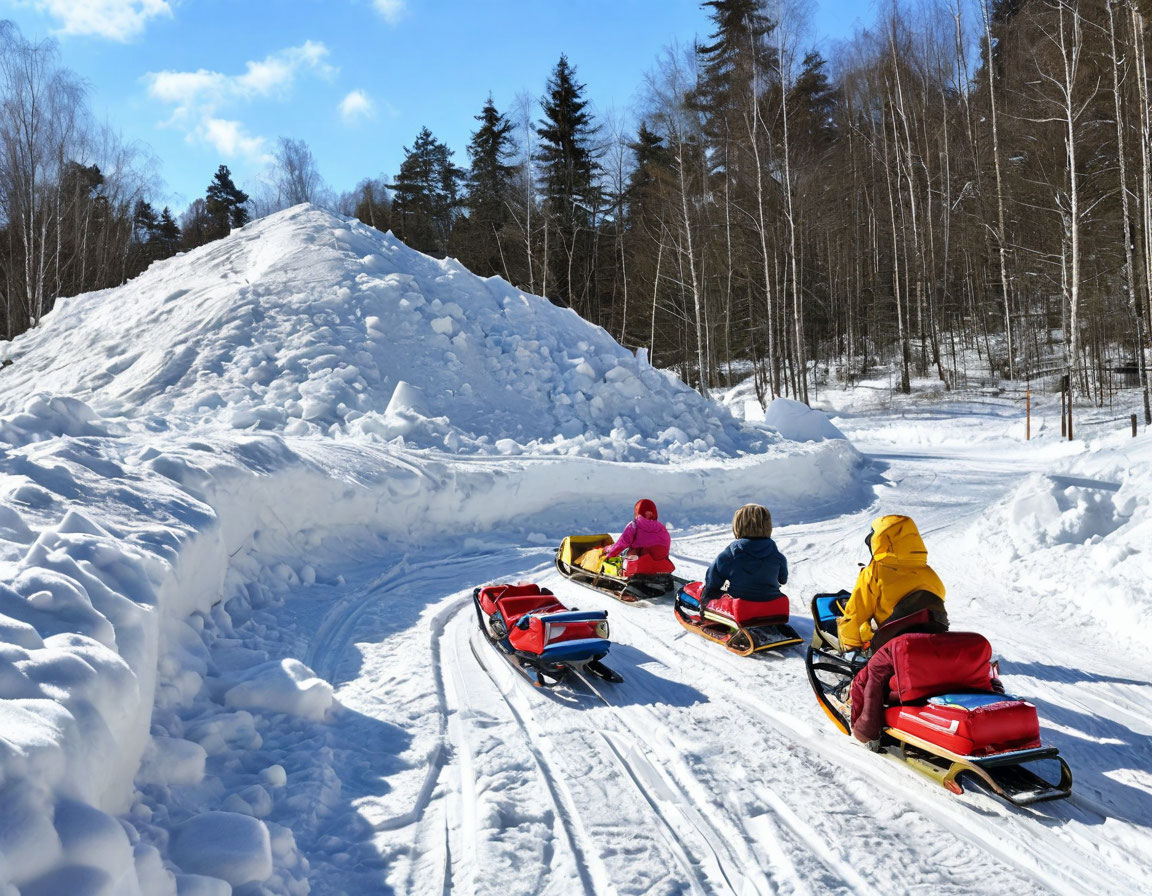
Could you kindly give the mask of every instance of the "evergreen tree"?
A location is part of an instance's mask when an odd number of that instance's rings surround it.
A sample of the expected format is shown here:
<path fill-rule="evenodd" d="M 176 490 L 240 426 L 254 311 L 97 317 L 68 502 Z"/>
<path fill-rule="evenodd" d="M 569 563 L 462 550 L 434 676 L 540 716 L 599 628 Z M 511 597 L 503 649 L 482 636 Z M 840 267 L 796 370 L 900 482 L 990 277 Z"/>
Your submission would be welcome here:
<path fill-rule="evenodd" d="M 839 99 L 839 92 L 831 86 L 825 71 L 826 62 L 819 52 L 810 52 L 805 55 L 801 71 L 793 85 L 789 94 L 790 134 L 794 146 L 798 147 L 802 155 L 813 154 L 818 157 L 827 150 L 836 138 L 836 128 L 833 114 Z"/>
<path fill-rule="evenodd" d="M 495 107 L 490 94 L 481 112 L 475 118 L 482 125 L 473 134 L 468 149 L 471 165 L 468 177 L 468 192 L 465 201 L 469 216 L 459 223 L 454 243 L 458 248 L 460 259 L 473 271 L 483 276 L 500 274 L 507 275 L 501 252 L 501 234 L 511 221 L 509 206 L 513 196 L 516 167 L 507 163 L 512 151 L 512 124 Z"/>
<path fill-rule="evenodd" d="M 710 43 L 696 46 L 696 52 L 701 64 L 698 85 L 690 97 L 690 103 L 702 116 L 706 135 L 717 143 L 736 138 L 747 138 L 731 121 L 750 101 L 753 74 L 762 79 L 779 71 L 778 59 L 774 48 L 769 46 L 766 38 L 774 30 L 774 24 L 761 10 L 763 0 L 707 0 L 702 6 L 711 8 L 709 15 L 716 29 L 710 36 Z"/>
<path fill-rule="evenodd" d="M 421 251 L 441 257 L 446 255 L 459 202 L 459 184 L 465 173 L 451 162 L 452 151 L 437 140 L 426 127 L 421 130 L 411 149 L 404 147 L 405 156 L 393 188 L 392 221 L 395 232 L 406 244 Z"/>
<path fill-rule="evenodd" d="M 539 122 L 536 130 L 541 143 L 536 157 L 541 166 L 541 188 L 545 198 L 549 220 L 557 231 L 548 262 L 552 273 L 549 282 L 556 282 L 555 292 L 569 307 L 580 305 L 586 317 L 592 318 L 588 292 L 591 284 L 594 217 L 600 198 L 596 193 L 594 179 L 598 171 L 597 154 L 592 142 L 597 132 L 586 109 L 588 101 L 583 98 L 584 85 L 577 82 L 575 69 L 563 54 L 547 84 L 547 92 L 540 102 L 545 118 Z"/>
<path fill-rule="evenodd" d="M 181 238 L 181 230 L 171 213 L 169 207 L 165 206 L 160 215 L 153 239 L 159 243 L 157 258 L 166 258 L 174 255 L 178 251 Z"/>
<path fill-rule="evenodd" d="M 206 211 L 210 219 L 209 240 L 227 236 L 231 229 L 241 227 L 249 221 L 249 214 L 245 205 L 250 197 L 234 184 L 229 168 L 225 165 L 220 165 L 206 192 Z"/>
<path fill-rule="evenodd" d="M 137 243 L 146 244 L 153 238 L 158 226 L 158 222 L 156 214 L 150 203 L 140 198 L 135 204 L 133 214 L 133 238 Z"/>

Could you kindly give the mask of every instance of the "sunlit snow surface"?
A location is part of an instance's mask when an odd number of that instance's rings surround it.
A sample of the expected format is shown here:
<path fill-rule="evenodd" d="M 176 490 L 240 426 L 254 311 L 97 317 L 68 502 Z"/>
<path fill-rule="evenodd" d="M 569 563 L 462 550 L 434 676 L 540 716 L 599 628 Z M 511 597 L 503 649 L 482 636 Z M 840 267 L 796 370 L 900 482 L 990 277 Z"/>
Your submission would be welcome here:
<path fill-rule="evenodd" d="M 1034 442 L 1023 442 L 1022 403 L 1014 397 L 899 399 L 886 380 L 813 398 L 832 421 L 784 403 L 759 413 L 739 388 L 726 398 L 744 422 L 648 365 L 566 310 L 421 254 L 362 226 L 301 206 L 161 265 L 120 289 L 67 300 L 35 331 L 0 349 L 14 364 L 0 370 L 0 894 L 525 893 L 1142 892 L 1152 847 L 1148 558 L 1152 452 L 1116 409 L 1080 421 L 1081 442 L 1060 443 L 1051 396 L 1035 396 Z M 657 500 L 681 574 L 697 577 L 728 540 L 732 508 L 752 500 L 770 505 L 791 570 L 793 622 L 805 636 L 810 594 L 852 584 L 872 515 L 911 512 L 946 583 L 953 624 L 989 635 L 1011 689 L 1037 702 L 1045 741 L 1058 746 L 1077 774 L 1074 799 L 1028 811 L 946 791 L 856 747 L 831 729 L 811 698 L 798 653 L 741 660 L 681 630 L 666 605 L 622 605 L 559 578 L 551 549 L 571 532 L 619 531 L 639 496 Z M 531 687 L 477 635 L 470 595 L 476 584 L 524 579 L 552 586 L 567 604 L 609 609 L 620 686 L 545 693 Z"/>

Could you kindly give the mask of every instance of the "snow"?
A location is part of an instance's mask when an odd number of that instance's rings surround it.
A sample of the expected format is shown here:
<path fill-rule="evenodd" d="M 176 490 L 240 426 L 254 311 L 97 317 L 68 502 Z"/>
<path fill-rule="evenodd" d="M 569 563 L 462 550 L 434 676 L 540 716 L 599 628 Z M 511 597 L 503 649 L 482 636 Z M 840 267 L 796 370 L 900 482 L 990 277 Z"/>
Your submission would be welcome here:
<path fill-rule="evenodd" d="M 790 892 L 1142 892 L 1152 845 L 1152 777 L 1148 771 L 1152 446 L 1106 409 L 1081 419 L 1076 442 L 1059 441 L 1055 396 L 1034 396 L 1033 441 L 1025 442 L 1019 400 L 942 394 L 925 381 L 903 399 L 883 379 L 818 394 L 812 410 L 778 398 L 765 415 L 744 384 L 711 403 L 563 308 L 419 254 L 363 226 L 302 205 L 154 267 L 124 287 L 65 300 L 33 331 L 1 347 L 0 480 L 0 894 L 186 894 Z M 956 623 L 989 635 L 1010 688 L 1038 704 L 1044 741 L 1058 747 L 1076 774 L 1073 799 L 1016 811 L 978 795 L 955 796 L 835 733 L 814 703 L 797 654 L 740 659 L 683 631 L 665 605 L 624 606 L 559 578 L 551 552 L 565 534 L 620 530 L 639 496 L 657 500 L 681 575 L 698 576 L 727 541 L 733 508 L 754 501 L 772 508 L 778 543 L 790 561 L 793 623 L 806 636 L 809 595 L 852 583 L 869 519 L 886 512 L 909 512 L 919 523 Z M 471 589 L 486 582 L 525 580 L 549 586 L 569 605 L 610 610 L 613 662 L 626 682 L 595 693 L 534 690 L 476 634 Z"/>
<path fill-rule="evenodd" d="M 785 398 L 776 398 L 769 405 L 764 418 L 766 424 L 785 438 L 798 442 L 821 441 L 828 439 L 845 439 L 844 434 L 831 423 L 826 414 L 801 402 Z"/>

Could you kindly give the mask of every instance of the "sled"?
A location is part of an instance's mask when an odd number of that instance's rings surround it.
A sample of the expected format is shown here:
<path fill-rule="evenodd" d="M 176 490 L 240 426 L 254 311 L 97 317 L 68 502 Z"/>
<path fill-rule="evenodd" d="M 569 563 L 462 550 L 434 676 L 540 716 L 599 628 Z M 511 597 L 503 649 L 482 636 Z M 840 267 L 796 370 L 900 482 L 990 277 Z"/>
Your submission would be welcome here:
<path fill-rule="evenodd" d="M 1068 797 L 1072 786 L 1072 772 L 1055 747 L 1041 746 L 1036 708 L 1023 699 L 991 690 L 965 691 L 944 692 L 886 707 L 880 752 L 899 760 L 958 795 L 970 785 L 1019 806 Z M 850 736 L 850 693 L 852 680 L 868 660 L 867 654 L 844 655 L 834 632 L 849 592 L 842 591 L 834 594 L 817 594 L 812 601 L 814 633 L 805 658 L 809 681 L 821 707 L 841 732 Z"/>
<path fill-rule="evenodd" d="M 743 656 L 802 643 L 802 639 L 788 623 L 789 617 L 789 598 L 781 597 L 767 601 L 742 600 L 726 594 L 707 603 L 702 614 L 694 602 L 704 583 L 695 582 L 684 584 L 676 593 L 674 609 L 677 619 L 684 628 L 707 639 L 723 645 L 730 651 Z M 692 600 L 684 601 L 685 594 Z"/>
<path fill-rule="evenodd" d="M 567 579 L 627 603 L 659 598 L 672 593 L 687 582 L 672 574 L 673 566 L 671 561 L 653 561 L 643 556 L 634 559 L 616 558 L 603 559 L 603 552 L 616 541 L 608 534 L 566 536 L 556 552 L 556 569 Z"/>
<path fill-rule="evenodd" d="M 606 681 L 616 683 L 623 681 L 622 677 L 601 662 L 611 647 L 606 611 L 580 611 L 567 609 L 550 590 L 528 583 L 514 584 L 498 584 L 474 589 L 473 598 L 481 632 L 515 667 L 538 687 L 552 687 L 565 681 L 572 672 L 586 672 Z"/>

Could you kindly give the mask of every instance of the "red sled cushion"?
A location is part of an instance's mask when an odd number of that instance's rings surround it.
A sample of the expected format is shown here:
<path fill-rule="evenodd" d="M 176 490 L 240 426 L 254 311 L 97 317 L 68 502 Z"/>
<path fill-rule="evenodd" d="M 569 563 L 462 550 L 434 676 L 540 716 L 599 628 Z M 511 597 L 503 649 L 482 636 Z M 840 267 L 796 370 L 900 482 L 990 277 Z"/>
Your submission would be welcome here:
<path fill-rule="evenodd" d="M 980 695 L 964 694 L 932 698 L 927 705 L 888 707 L 885 711 L 885 721 L 887 725 L 924 739 L 960 755 L 979 756 L 1040 746 L 1038 716 L 1035 706 L 1022 700 L 1006 698 L 997 694 Z"/>
<path fill-rule="evenodd" d="M 478 598 L 483 611 L 489 615 L 495 614 L 500 600 L 506 597 L 513 597 L 533 595 L 543 595 L 552 596 L 552 592 L 533 583 L 522 583 L 517 585 L 507 584 L 501 584 L 488 586 L 481 589 Z"/>
<path fill-rule="evenodd" d="M 665 556 L 661 559 L 646 553 L 634 558 L 627 558 L 624 569 L 624 576 L 629 577 L 636 575 L 670 574 L 676 569 L 673 562 Z"/>
<path fill-rule="evenodd" d="M 724 593 L 720 598 L 710 601 L 706 606 L 707 613 L 717 613 L 731 619 L 740 626 L 782 624 L 789 620 L 789 600 L 786 596 L 764 601 L 756 601 L 736 598 Z"/>
<path fill-rule="evenodd" d="M 978 633 L 964 632 L 946 632 L 942 633 L 914 633 L 898 636 L 885 647 L 892 654 L 893 670 L 890 686 L 897 702 L 907 703 L 951 691 L 990 691 L 991 674 L 990 667 L 991 647 L 987 639 Z"/>

